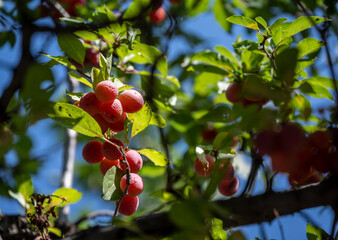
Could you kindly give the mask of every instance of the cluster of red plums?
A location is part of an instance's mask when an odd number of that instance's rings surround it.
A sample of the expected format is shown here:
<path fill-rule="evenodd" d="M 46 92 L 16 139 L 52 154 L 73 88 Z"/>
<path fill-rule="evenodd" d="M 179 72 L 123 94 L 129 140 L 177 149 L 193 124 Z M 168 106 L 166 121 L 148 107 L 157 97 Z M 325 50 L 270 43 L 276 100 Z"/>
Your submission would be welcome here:
<path fill-rule="evenodd" d="M 269 99 L 268 99 L 257 93 L 249 91 L 245 91 L 247 90 L 246 86 L 247 84 L 247 80 L 242 83 L 234 82 L 230 83 L 225 93 L 226 98 L 232 103 L 241 103 L 244 108 L 249 106 L 253 104 L 257 104 L 261 109 L 263 105 L 267 103 Z"/>
<path fill-rule="evenodd" d="M 238 191 L 239 185 L 239 181 L 238 177 L 234 174 L 234 170 L 233 166 L 231 162 L 225 163 L 220 163 L 216 169 L 215 168 L 215 159 L 211 156 L 209 154 L 205 154 L 205 160 L 207 161 L 203 161 L 199 158 L 196 158 L 194 164 L 194 168 L 196 173 L 202 177 L 207 177 L 215 171 L 219 172 L 215 174 L 220 174 L 222 175 L 222 179 L 218 186 L 218 189 L 221 194 L 225 196 L 230 196 L 234 194 Z"/>
<path fill-rule="evenodd" d="M 100 127 L 104 135 L 110 128 L 110 133 L 113 134 L 124 130 L 124 124 L 127 118 L 127 113 L 134 113 L 138 111 L 143 107 L 144 103 L 142 95 L 137 90 L 126 90 L 119 94 L 118 89 L 114 83 L 110 81 L 101 81 L 95 88 L 95 92 L 89 92 L 82 96 L 76 105 L 88 113 L 96 120 Z M 137 174 L 140 170 L 143 164 L 142 158 L 137 151 L 130 149 L 125 150 L 123 142 L 116 138 L 110 138 L 109 141 L 101 142 L 97 140 L 93 140 L 87 143 L 83 148 L 82 155 L 85 161 L 92 164 L 100 163 L 100 170 L 104 176 L 111 167 L 115 166 L 126 173 L 126 166 L 122 153 L 125 155 L 125 161 L 128 161 L 130 176 L 130 184 L 126 193 L 119 205 L 118 213 L 125 215 L 131 215 L 137 210 L 139 202 L 138 196 L 143 190 L 143 179 Z M 120 187 L 123 193 L 127 185 L 127 174 L 120 179 Z"/>
<path fill-rule="evenodd" d="M 289 183 L 293 186 L 300 186 L 320 181 L 321 175 L 323 173 L 328 173 L 337 169 L 338 157 L 337 146 L 334 145 L 334 135 L 337 135 L 337 129 L 324 130 L 320 130 L 307 134 L 299 124 L 289 122 L 281 124 L 277 124 L 270 128 L 259 132 L 255 138 L 255 146 L 258 152 L 261 156 L 266 155 L 270 156 L 271 160 L 272 168 L 275 172 L 289 173 Z"/>

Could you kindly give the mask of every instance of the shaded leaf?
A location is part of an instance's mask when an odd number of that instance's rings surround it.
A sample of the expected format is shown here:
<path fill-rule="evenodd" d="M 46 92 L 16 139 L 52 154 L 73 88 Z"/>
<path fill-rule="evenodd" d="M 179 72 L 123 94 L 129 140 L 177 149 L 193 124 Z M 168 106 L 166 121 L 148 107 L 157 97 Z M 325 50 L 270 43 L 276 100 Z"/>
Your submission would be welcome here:
<path fill-rule="evenodd" d="M 122 192 L 120 188 L 120 181 L 124 174 L 122 170 L 121 170 L 115 166 L 114 166 L 108 170 L 105 175 L 103 179 L 103 183 L 102 192 L 103 190 L 102 198 L 105 200 L 110 201 L 119 200 L 123 193 Z"/>
<path fill-rule="evenodd" d="M 166 122 L 164 118 L 159 114 L 154 112 L 152 112 L 151 120 L 150 120 L 149 124 L 151 125 L 155 125 L 161 128 L 164 128 L 166 126 Z"/>
<path fill-rule="evenodd" d="M 325 240 L 330 239 L 329 233 L 328 235 L 323 229 L 322 229 L 318 227 L 312 225 L 308 223 L 307 226 L 306 231 L 306 235 L 308 240 Z"/>
<path fill-rule="evenodd" d="M 231 108 L 226 105 L 218 105 L 211 110 L 200 118 L 199 121 L 202 122 L 206 122 L 210 121 L 213 122 L 230 122 L 235 120 L 235 118 L 231 109 Z"/>
<path fill-rule="evenodd" d="M 79 39 L 75 36 L 72 34 L 61 34 L 59 35 L 58 36 L 58 42 L 61 49 L 63 51 L 71 58 L 77 62 L 81 64 L 84 62 L 85 54 L 85 49 L 83 45 Z"/>

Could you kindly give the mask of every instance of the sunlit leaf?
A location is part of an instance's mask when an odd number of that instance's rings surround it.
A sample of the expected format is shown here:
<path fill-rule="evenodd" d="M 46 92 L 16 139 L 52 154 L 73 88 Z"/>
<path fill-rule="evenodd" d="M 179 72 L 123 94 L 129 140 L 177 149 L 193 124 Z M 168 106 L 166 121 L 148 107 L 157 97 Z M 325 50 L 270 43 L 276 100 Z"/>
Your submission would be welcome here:
<path fill-rule="evenodd" d="M 235 16 L 231 16 L 226 19 L 228 21 L 231 23 L 240 25 L 248 28 L 253 29 L 257 31 L 259 31 L 259 26 L 258 28 L 257 22 L 252 19 L 248 17 L 237 15 L 233 15 Z"/>
<path fill-rule="evenodd" d="M 91 88 L 92 88 L 92 84 L 86 79 L 85 78 L 80 76 L 74 72 L 68 72 L 68 75 L 74 79 L 75 79 L 80 82 L 86 85 Z"/>
<path fill-rule="evenodd" d="M 92 137 L 101 137 L 102 135 L 101 129 L 97 122 L 86 112 L 80 108 L 71 104 L 65 103 L 56 103 L 50 102 L 50 108 L 48 114 L 49 117 L 56 121 L 63 126 L 73 130 L 84 135 Z"/>
<path fill-rule="evenodd" d="M 149 126 L 151 118 L 152 118 L 152 111 L 148 103 L 145 103 L 142 108 L 142 109 L 137 112 L 132 114 L 128 114 L 128 118 L 132 120 L 133 121 L 131 137 L 135 136 L 136 135 L 142 131 L 147 127 Z"/>
<path fill-rule="evenodd" d="M 298 43 L 296 48 L 298 49 L 298 59 L 300 59 L 307 55 L 308 55 L 317 51 L 323 46 L 325 45 L 324 42 L 318 40 L 313 38 L 312 38 L 309 37 L 304 39 Z"/>
<path fill-rule="evenodd" d="M 165 166 L 169 164 L 169 160 L 166 155 L 153 149 L 141 149 L 143 150 L 138 150 L 138 151 L 140 154 L 145 156 L 151 161 L 156 165 L 154 166 Z"/>
<path fill-rule="evenodd" d="M 65 206 L 65 205 L 75 203 L 81 199 L 82 195 L 82 193 L 72 188 L 58 188 L 52 195 L 52 203 L 48 206 L 52 205 L 60 207 Z"/>

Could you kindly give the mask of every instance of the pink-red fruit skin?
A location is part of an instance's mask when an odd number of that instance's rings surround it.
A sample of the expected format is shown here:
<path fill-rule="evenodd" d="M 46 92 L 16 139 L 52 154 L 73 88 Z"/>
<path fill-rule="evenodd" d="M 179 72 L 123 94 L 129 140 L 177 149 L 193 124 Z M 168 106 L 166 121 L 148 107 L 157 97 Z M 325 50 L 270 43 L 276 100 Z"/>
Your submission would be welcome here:
<path fill-rule="evenodd" d="M 197 174 L 203 177 L 205 177 L 209 176 L 213 169 L 215 164 L 214 158 L 207 154 L 205 155 L 207 162 L 208 163 L 204 163 L 198 158 L 196 158 L 194 163 L 194 167 Z"/>
<path fill-rule="evenodd" d="M 118 89 L 116 85 L 113 82 L 109 81 L 103 81 L 98 83 L 95 89 L 95 92 L 96 96 L 101 102 L 106 103 L 113 102 L 116 98 L 118 94 Z"/>
<path fill-rule="evenodd" d="M 102 152 L 105 158 L 109 159 L 110 160 L 118 160 L 122 155 L 118 148 L 107 141 L 103 143 L 102 148 Z M 113 138 L 109 140 L 119 146 L 124 147 L 123 143 L 118 139 L 114 138 Z"/>
<path fill-rule="evenodd" d="M 99 112 L 102 104 L 97 98 L 94 92 L 89 92 L 82 96 L 79 102 L 78 106 L 89 114 L 92 115 L 93 115 Z"/>
<path fill-rule="evenodd" d="M 118 210 L 118 212 L 123 215 L 128 216 L 129 216 L 136 212 L 137 209 L 139 204 L 139 200 L 137 196 L 131 196 L 125 195 L 121 201 Z"/>
<path fill-rule="evenodd" d="M 152 23 L 156 24 L 160 24 L 165 19 L 166 15 L 165 11 L 163 7 L 161 7 L 157 9 L 150 12 L 149 17 Z"/>
<path fill-rule="evenodd" d="M 138 111 L 142 108 L 144 104 L 144 100 L 142 96 L 138 91 L 134 90 L 125 90 L 125 91 L 121 93 L 118 99 L 120 100 L 122 107 L 124 112 L 129 113 L 134 113 Z"/>
<path fill-rule="evenodd" d="M 114 101 L 110 103 L 106 103 L 102 104 L 101 109 L 101 113 L 103 117 L 106 121 L 110 123 L 114 123 L 120 120 L 123 114 L 122 106 L 120 101 L 117 99 L 114 100 Z"/>
<path fill-rule="evenodd" d="M 226 97 L 229 101 L 233 103 L 237 103 L 241 101 L 242 100 L 241 96 L 241 92 L 242 88 L 241 84 L 234 82 L 228 86 L 228 87 L 225 93 Z"/>
<path fill-rule="evenodd" d="M 94 140 L 89 142 L 83 147 L 82 154 L 82 155 L 85 161 L 91 164 L 94 164 L 102 161 L 104 157 L 102 151 L 102 143 L 96 140 Z"/>
<path fill-rule="evenodd" d="M 137 196 L 142 193 L 142 192 L 144 188 L 144 184 L 142 178 L 138 175 L 134 173 L 131 173 L 130 176 L 130 184 L 128 188 L 127 195 L 132 196 Z M 124 175 L 121 179 L 120 184 L 120 188 L 122 191 L 123 193 L 125 190 L 127 185 L 126 180 L 127 182 L 127 175 Z"/>
<path fill-rule="evenodd" d="M 222 180 L 218 187 L 219 192 L 223 195 L 226 196 L 230 196 L 234 194 L 238 191 L 239 185 L 239 180 L 237 176 L 235 176 L 231 179 Z"/>
<path fill-rule="evenodd" d="M 108 170 L 112 167 L 114 166 L 119 167 L 119 160 L 110 160 L 106 158 L 102 158 L 104 159 L 100 162 L 100 166 L 99 167 L 102 174 L 105 175 Z"/>
<path fill-rule="evenodd" d="M 129 165 L 129 169 L 131 173 L 138 173 L 142 167 L 143 163 L 142 157 L 141 156 L 137 151 L 133 150 L 127 150 L 125 156 L 127 161 Z M 122 171 L 126 172 L 126 164 L 125 164 L 121 162 L 120 164 Z"/>

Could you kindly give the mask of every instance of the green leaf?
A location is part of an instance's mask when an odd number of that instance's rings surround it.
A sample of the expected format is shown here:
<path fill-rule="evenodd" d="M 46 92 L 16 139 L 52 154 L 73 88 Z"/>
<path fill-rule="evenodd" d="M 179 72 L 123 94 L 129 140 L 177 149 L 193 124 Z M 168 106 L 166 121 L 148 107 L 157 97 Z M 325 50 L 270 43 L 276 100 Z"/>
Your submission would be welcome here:
<path fill-rule="evenodd" d="M 110 201 L 112 201 L 119 200 L 123 193 L 120 188 L 120 181 L 124 174 L 124 172 L 120 169 L 115 166 L 113 166 L 108 170 L 104 176 L 102 189 L 103 193 L 101 197 L 105 200 Z"/>
<path fill-rule="evenodd" d="M 82 31 L 78 31 L 74 32 L 75 35 L 82 39 L 90 41 L 94 41 L 98 39 L 98 36 L 94 33 L 89 31 L 83 30 Z"/>
<path fill-rule="evenodd" d="M 133 62 L 142 64 L 147 63 L 155 65 L 154 64 L 156 63 L 156 67 L 163 76 L 167 76 L 167 63 L 166 58 L 158 49 L 153 46 L 151 46 L 144 44 L 136 42 L 134 42 L 133 49 L 131 53 L 135 54 L 135 57 L 130 60 Z"/>
<path fill-rule="evenodd" d="M 92 85 L 93 89 L 95 89 L 98 83 L 102 81 L 104 81 L 103 75 L 102 74 L 100 70 L 100 69 L 93 67 L 91 73 Z"/>
<path fill-rule="evenodd" d="M 151 1 L 152 0 L 134 0 L 130 5 L 123 15 L 122 18 L 124 20 L 138 20 L 135 18 L 143 14 L 148 10 L 151 8 L 149 8 Z"/>
<path fill-rule="evenodd" d="M 140 154 L 145 156 L 155 164 L 155 166 L 163 166 L 161 167 L 168 165 L 170 162 L 166 155 L 153 149 L 141 149 L 143 150 L 138 150 L 138 151 Z"/>
<path fill-rule="evenodd" d="M 233 143 L 234 141 L 232 136 L 227 132 L 222 132 L 218 134 L 217 135 L 213 142 L 214 149 L 217 150 L 218 150 L 230 147 Z"/>
<path fill-rule="evenodd" d="M 110 72 L 108 72 L 108 67 L 106 58 L 100 53 L 99 56 L 100 54 L 100 58 L 99 65 L 100 63 L 101 72 L 103 80 L 108 80 L 108 78 L 110 74 Z"/>
<path fill-rule="evenodd" d="M 159 114 L 158 113 L 152 112 L 152 114 L 149 124 L 151 125 L 155 125 L 161 128 L 164 128 L 166 126 L 166 122 L 164 118 Z"/>
<path fill-rule="evenodd" d="M 128 114 L 128 118 L 132 120 L 133 121 L 131 137 L 135 136 L 136 135 L 142 131 L 147 127 L 149 126 L 151 118 L 152 118 L 152 111 L 148 103 L 147 102 L 143 105 L 142 109 L 137 112 L 132 114 Z"/>
<path fill-rule="evenodd" d="M 329 234 L 328 234 L 322 229 L 318 227 L 312 225 L 308 223 L 307 226 L 306 231 L 306 235 L 308 240 L 325 240 L 330 238 Z"/>
<path fill-rule="evenodd" d="M 218 105 L 212 109 L 207 113 L 200 118 L 199 120 L 201 123 L 212 122 L 231 122 L 235 120 L 235 117 L 231 109 L 226 105 Z"/>
<path fill-rule="evenodd" d="M 230 60 L 238 65 L 237 59 L 234 56 L 229 50 L 222 46 L 216 46 L 214 49 L 221 53 L 225 58 Z"/>
<path fill-rule="evenodd" d="M 189 16 L 192 17 L 207 10 L 208 6 L 209 0 L 185 0 L 185 6 L 187 10 Z"/>
<path fill-rule="evenodd" d="M 40 54 L 49 58 L 53 60 L 52 61 L 63 65 L 69 68 L 69 69 L 76 70 L 76 67 L 72 64 L 71 64 L 66 56 L 58 56 L 54 57 L 44 53 L 40 53 Z"/>
<path fill-rule="evenodd" d="M 227 234 L 225 230 L 223 228 L 223 221 L 219 219 L 215 218 L 213 218 L 212 221 L 211 235 L 212 239 L 217 240 L 226 240 L 227 238 Z"/>
<path fill-rule="evenodd" d="M 325 46 L 325 43 L 316 39 L 308 37 L 308 38 L 303 39 L 302 41 L 298 43 L 296 48 L 298 49 L 298 59 L 300 59 L 307 55 L 308 55 L 317 51 L 322 47 Z"/>
<path fill-rule="evenodd" d="M 34 188 L 32 183 L 32 179 L 30 178 L 28 178 L 28 179 L 20 184 L 18 188 L 18 193 L 23 194 L 21 195 L 25 198 L 26 202 L 29 202 L 30 197 L 34 192 Z"/>
<path fill-rule="evenodd" d="M 257 31 L 259 31 L 259 26 L 258 28 L 257 22 L 250 18 L 238 15 L 234 15 L 227 18 L 226 20 L 231 23 L 240 25 L 248 28 L 253 29 Z"/>
<path fill-rule="evenodd" d="M 255 20 L 257 22 L 261 24 L 264 28 L 265 29 L 267 30 L 268 27 L 266 22 L 263 18 L 259 16 L 260 17 L 256 17 Z"/>
<path fill-rule="evenodd" d="M 48 231 L 52 233 L 61 238 L 62 236 L 62 231 L 60 229 L 51 227 L 48 227 Z"/>
<path fill-rule="evenodd" d="M 0 46 L 2 46 L 6 43 L 9 42 L 12 48 L 15 44 L 16 38 L 16 36 L 13 31 L 4 31 L 6 32 L 1 32 L 0 35 Z"/>
<path fill-rule="evenodd" d="M 69 204 L 75 203 L 81 199 L 82 195 L 82 193 L 77 191 L 76 189 L 70 188 L 58 188 L 52 195 L 52 203 L 47 205 L 51 207 L 51 205 L 54 206 L 62 207 Z"/>
<path fill-rule="evenodd" d="M 61 49 L 63 51 L 71 58 L 77 62 L 81 64 L 84 62 L 85 53 L 85 49 L 83 45 L 79 39 L 75 36 L 72 34 L 61 34 L 59 35 L 58 36 L 58 42 Z"/>
<path fill-rule="evenodd" d="M 194 92 L 199 95 L 202 96 L 206 96 L 214 92 L 218 89 L 217 85 L 220 80 L 224 78 L 224 75 L 211 73 L 209 72 L 203 72 L 197 76 L 196 77 L 194 83 Z"/>
<path fill-rule="evenodd" d="M 77 93 L 69 92 L 66 90 L 66 94 L 70 97 L 71 97 L 72 100 L 76 101 L 80 101 L 81 97 L 85 94 L 83 93 L 79 93 L 81 92 Z"/>
<path fill-rule="evenodd" d="M 86 79 L 85 78 L 78 75 L 77 73 L 73 72 L 68 72 L 68 75 L 74 79 L 75 79 L 80 82 L 91 88 L 92 88 L 92 84 Z"/>
<path fill-rule="evenodd" d="M 22 207 L 27 208 L 28 208 L 29 205 L 28 205 L 27 201 L 26 201 L 24 196 L 20 193 L 15 193 L 10 190 L 8 192 L 10 196 L 18 201 Z"/>
<path fill-rule="evenodd" d="M 329 88 L 333 89 L 333 83 L 331 79 L 323 77 L 315 77 L 311 78 L 302 80 L 301 84 L 298 88 L 304 93 L 310 96 L 317 98 L 327 98 L 333 101 L 333 98 L 331 92 L 327 89 Z"/>
<path fill-rule="evenodd" d="M 230 72 L 234 69 L 233 68 L 229 61 L 223 57 L 224 56 L 215 52 L 209 51 L 211 50 L 207 50 L 202 52 L 197 53 L 191 57 L 190 61 L 194 64 L 201 62 L 209 64 L 220 68 Z"/>
<path fill-rule="evenodd" d="M 233 46 L 234 48 L 238 50 L 242 50 L 255 51 L 257 53 L 265 55 L 263 54 L 265 53 L 259 50 L 258 49 L 259 46 L 258 43 L 248 40 L 242 40 L 244 41 L 234 43 Z"/>
<path fill-rule="evenodd" d="M 288 85 L 289 86 L 293 86 L 295 74 L 295 70 L 297 62 L 298 50 L 294 48 L 290 48 L 285 50 L 278 55 L 277 55 L 275 60 L 277 68 L 277 75 L 281 81 Z"/>
<path fill-rule="evenodd" d="M 50 102 L 50 108 L 48 114 L 49 117 L 56 121 L 63 126 L 73 130 L 84 135 L 91 137 L 103 137 L 100 126 L 98 124 L 88 113 L 84 111 L 80 108 L 71 104 L 65 103 L 56 103 Z"/>
<path fill-rule="evenodd" d="M 304 120 L 308 120 L 311 114 L 311 106 L 310 102 L 302 95 L 298 94 L 292 98 L 292 102 L 293 104 L 299 111 Z"/>
<path fill-rule="evenodd" d="M 228 32 L 230 31 L 231 27 L 231 26 L 226 20 L 227 17 L 231 15 L 231 12 L 228 10 L 232 10 L 230 4 L 223 0 L 216 0 L 213 9 L 214 15 L 217 22 Z"/>
<path fill-rule="evenodd" d="M 278 44 L 287 38 L 288 38 L 315 25 L 319 24 L 325 21 L 331 21 L 331 20 L 326 18 L 314 16 L 309 17 L 305 16 L 304 16 L 297 18 L 297 19 L 289 24 L 285 30 L 285 32 L 283 33 L 281 41 Z"/>

